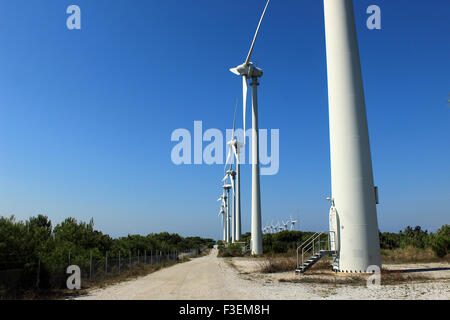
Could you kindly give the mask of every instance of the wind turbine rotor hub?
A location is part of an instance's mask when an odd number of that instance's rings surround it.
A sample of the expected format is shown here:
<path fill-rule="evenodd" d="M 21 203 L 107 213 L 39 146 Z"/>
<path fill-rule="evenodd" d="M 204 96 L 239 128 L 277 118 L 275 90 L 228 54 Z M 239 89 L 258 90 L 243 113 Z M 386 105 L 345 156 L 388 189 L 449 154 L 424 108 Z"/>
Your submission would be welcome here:
<path fill-rule="evenodd" d="M 247 64 L 244 63 L 234 68 L 230 69 L 230 71 L 237 75 L 244 76 L 248 78 L 255 78 L 262 77 L 263 73 L 262 69 L 255 66 L 254 66 L 252 62 L 251 62 Z"/>

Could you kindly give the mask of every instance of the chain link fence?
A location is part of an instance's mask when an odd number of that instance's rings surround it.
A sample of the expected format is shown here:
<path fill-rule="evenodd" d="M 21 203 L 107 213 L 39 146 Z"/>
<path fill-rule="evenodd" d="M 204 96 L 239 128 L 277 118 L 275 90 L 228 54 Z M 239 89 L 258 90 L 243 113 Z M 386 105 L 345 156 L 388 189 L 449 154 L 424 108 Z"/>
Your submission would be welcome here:
<path fill-rule="evenodd" d="M 42 262 L 40 258 L 33 262 L 27 262 L 21 257 L 15 260 L 13 256 L 8 262 L 0 263 L 0 299 L 9 298 L 17 298 L 25 290 L 30 290 L 37 291 L 41 290 L 66 289 L 67 278 L 71 275 L 66 273 L 67 269 L 70 265 L 76 265 L 80 268 L 81 274 L 81 285 L 83 289 L 99 284 L 110 279 L 119 279 L 123 276 L 125 278 L 132 275 L 141 275 L 175 263 L 191 257 L 195 257 L 199 255 L 201 250 L 197 249 L 193 249 L 180 252 L 176 251 L 171 252 L 155 251 L 149 252 L 145 251 L 142 253 L 137 250 L 137 255 L 130 252 L 120 252 L 115 254 L 114 258 L 110 258 L 107 251 L 101 259 L 94 259 L 91 252 L 89 261 L 85 262 L 86 259 L 77 259 L 76 255 L 68 254 L 67 263 L 59 265 L 54 265 Z"/>

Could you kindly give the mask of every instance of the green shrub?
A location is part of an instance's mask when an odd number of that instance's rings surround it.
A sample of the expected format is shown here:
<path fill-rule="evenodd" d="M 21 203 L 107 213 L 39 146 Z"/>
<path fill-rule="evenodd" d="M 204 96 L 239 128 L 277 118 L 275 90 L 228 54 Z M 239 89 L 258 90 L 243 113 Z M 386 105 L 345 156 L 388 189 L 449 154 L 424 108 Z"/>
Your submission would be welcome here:
<path fill-rule="evenodd" d="M 450 253 L 450 225 L 444 225 L 444 226 L 440 228 L 434 236 L 431 247 L 435 254 L 439 257 L 443 257 Z"/>
<path fill-rule="evenodd" d="M 230 245 L 226 247 L 224 246 L 220 246 L 219 249 L 218 256 L 221 257 L 239 257 L 243 256 L 243 247 L 239 244 L 230 244 Z"/>

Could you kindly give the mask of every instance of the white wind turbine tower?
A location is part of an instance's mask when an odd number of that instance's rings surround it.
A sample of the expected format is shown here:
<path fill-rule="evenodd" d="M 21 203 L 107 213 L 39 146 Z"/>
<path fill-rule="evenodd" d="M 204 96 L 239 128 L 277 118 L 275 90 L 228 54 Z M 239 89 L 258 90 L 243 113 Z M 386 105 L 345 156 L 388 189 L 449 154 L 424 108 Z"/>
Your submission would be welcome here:
<path fill-rule="evenodd" d="M 274 226 L 274 232 L 277 233 L 278 233 L 279 228 L 280 224 L 278 220 L 277 225 Z"/>
<path fill-rule="evenodd" d="M 218 216 L 222 215 L 223 217 L 223 241 L 227 240 L 226 239 L 226 227 L 225 212 L 223 204 L 220 209 L 219 214 Z M 218 199 L 221 200 L 221 198 Z"/>
<path fill-rule="evenodd" d="M 224 195 L 225 193 L 224 199 L 226 204 L 225 208 L 226 208 L 225 212 L 226 216 L 226 242 L 229 243 L 230 243 L 230 212 L 229 199 L 230 199 L 229 195 L 231 187 L 231 185 L 225 184 L 221 187 L 224 189 Z"/>
<path fill-rule="evenodd" d="M 284 230 L 288 230 L 288 226 L 287 228 L 289 221 L 283 221 Z"/>
<path fill-rule="evenodd" d="M 229 150 L 226 161 L 225 166 L 227 165 L 231 155 L 233 152 L 236 162 L 235 180 L 233 186 L 234 203 L 233 212 L 233 238 L 235 241 L 239 241 L 241 236 L 241 217 L 240 184 L 240 162 L 239 158 L 240 148 L 242 148 L 242 144 L 235 139 L 235 127 L 236 121 L 237 101 L 236 104 L 234 115 L 232 135 L 231 140 L 226 143 L 229 145 Z M 230 176 L 230 177 L 234 178 L 234 176 Z"/>
<path fill-rule="evenodd" d="M 271 233 L 274 233 L 275 228 L 273 220 L 272 221 L 270 226 L 271 230 Z"/>
<path fill-rule="evenodd" d="M 337 264 L 334 270 L 345 272 L 366 272 L 369 266 L 376 266 L 381 267 L 381 263 L 376 206 L 378 202 L 377 189 L 374 185 L 372 164 L 363 86 L 353 4 L 352 0 L 324 0 L 324 12 L 327 59 L 330 139 L 331 174 L 332 193 L 330 215 L 330 227 L 331 235 L 335 236 L 334 249 L 337 253 Z"/>
<path fill-rule="evenodd" d="M 230 179 L 232 192 L 233 194 L 233 204 L 232 219 L 231 224 L 232 222 L 231 235 L 232 243 L 234 243 L 236 239 L 236 231 L 235 233 L 236 227 L 236 196 L 235 187 L 236 177 L 236 173 L 233 169 L 231 164 L 230 169 L 226 171 L 226 175 L 223 179 L 224 183 L 227 179 Z"/>
<path fill-rule="evenodd" d="M 264 228 L 263 231 L 265 233 L 269 233 L 270 231 L 270 225 L 267 223 L 266 223 Z"/>
<path fill-rule="evenodd" d="M 296 224 L 297 220 L 293 220 L 291 215 L 290 220 L 291 226 L 290 229 L 291 232 L 294 228 L 295 222 Z"/>
<path fill-rule="evenodd" d="M 223 241 L 226 241 L 226 221 L 226 195 L 225 190 L 224 188 L 222 196 L 216 201 L 221 201 L 221 208 L 219 213 L 219 217 L 221 213 L 223 217 Z"/>
<path fill-rule="evenodd" d="M 282 223 L 281 225 L 279 221 L 278 223 L 278 232 L 281 232 L 283 229 Z"/>
<path fill-rule="evenodd" d="M 244 144 L 245 142 L 245 128 L 247 89 L 247 79 L 251 78 L 252 94 L 252 209 L 251 232 L 251 254 L 262 254 L 262 240 L 261 217 L 260 186 L 259 153 L 258 113 L 257 98 L 257 86 L 259 85 L 258 80 L 263 74 L 262 69 L 256 67 L 250 61 L 256 39 L 265 13 L 270 0 L 268 0 L 261 17 L 245 62 L 237 67 L 230 69 L 230 71 L 237 75 L 242 76 L 243 84 L 243 116 Z"/>

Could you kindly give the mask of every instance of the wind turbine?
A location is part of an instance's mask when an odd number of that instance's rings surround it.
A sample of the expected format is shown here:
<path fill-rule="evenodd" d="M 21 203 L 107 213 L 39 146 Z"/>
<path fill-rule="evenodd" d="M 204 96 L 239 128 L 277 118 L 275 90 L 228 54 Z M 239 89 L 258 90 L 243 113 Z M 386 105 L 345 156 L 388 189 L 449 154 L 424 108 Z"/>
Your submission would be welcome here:
<path fill-rule="evenodd" d="M 271 233 L 274 233 L 274 224 L 273 219 L 270 226 L 271 230 Z"/>
<path fill-rule="evenodd" d="M 233 202 L 232 223 L 232 227 L 231 231 L 232 237 L 232 243 L 234 243 L 236 239 L 236 231 L 235 233 L 236 227 L 236 196 L 235 187 L 236 173 L 233 169 L 231 164 L 230 169 L 226 171 L 226 175 L 223 179 L 224 183 L 227 179 L 230 179 L 233 196 Z"/>
<path fill-rule="evenodd" d="M 222 205 L 218 216 L 222 215 L 223 217 L 223 241 L 227 240 L 226 239 L 226 228 L 225 211 L 223 205 Z M 219 200 L 221 199 L 220 197 Z"/>
<path fill-rule="evenodd" d="M 223 241 L 226 241 L 226 215 L 225 217 L 226 209 L 226 197 L 225 190 L 224 188 L 223 195 L 216 201 L 221 201 L 221 208 L 219 213 L 219 217 L 221 213 L 223 216 Z"/>
<path fill-rule="evenodd" d="M 238 76 L 242 76 L 243 90 L 243 116 L 244 144 L 246 135 L 245 131 L 247 88 L 247 79 L 251 78 L 252 94 L 252 210 L 251 233 L 251 254 L 262 254 L 262 240 L 261 217 L 260 186 L 259 153 L 258 113 L 257 98 L 257 94 L 258 78 L 262 77 L 263 73 L 263 70 L 253 65 L 250 61 L 254 46 L 259 30 L 270 0 L 268 0 L 265 7 L 259 22 L 249 51 L 246 59 L 244 63 L 229 70 Z"/>
<path fill-rule="evenodd" d="M 278 221 L 274 228 L 275 228 L 275 233 L 278 233 L 278 229 L 280 224 L 279 221 Z"/>
<path fill-rule="evenodd" d="M 277 232 L 281 232 L 283 230 L 283 226 L 279 223 L 281 222 L 278 222 L 278 227 L 279 231 Z"/>
<path fill-rule="evenodd" d="M 234 113 L 233 127 L 231 140 L 226 143 L 229 145 L 229 150 L 226 161 L 225 166 L 227 165 L 232 153 L 236 160 L 236 170 L 234 174 L 230 172 L 231 176 L 229 177 L 234 179 L 233 186 L 234 203 L 233 212 L 233 238 L 235 241 L 239 241 L 241 236 L 241 222 L 240 187 L 240 162 L 239 157 L 240 149 L 242 145 L 235 137 L 235 133 L 236 115 L 238 103 L 236 100 L 235 112 Z"/>
<path fill-rule="evenodd" d="M 284 230 L 288 230 L 287 225 L 288 225 L 288 221 L 284 222 L 286 221 L 283 221 Z"/>
<path fill-rule="evenodd" d="M 224 189 L 224 194 L 225 194 L 224 198 L 226 205 L 226 242 L 229 243 L 230 241 L 230 217 L 229 198 L 230 198 L 229 195 L 231 187 L 231 185 L 225 184 L 221 187 Z"/>
<path fill-rule="evenodd" d="M 330 230 L 336 237 L 335 248 L 338 263 L 334 270 L 344 272 L 365 272 L 374 265 L 381 268 L 381 262 L 376 205 L 378 203 L 377 196 L 377 189 L 374 185 L 370 145 L 361 68 L 353 5 L 353 0 L 324 0 L 324 11 L 328 83 L 331 174 L 331 180 L 332 190 L 330 216 Z"/>
<path fill-rule="evenodd" d="M 290 230 L 292 231 L 294 228 L 294 226 L 297 221 L 292 219 L 292 215 L 290 218 L 291 227 Z"/>

